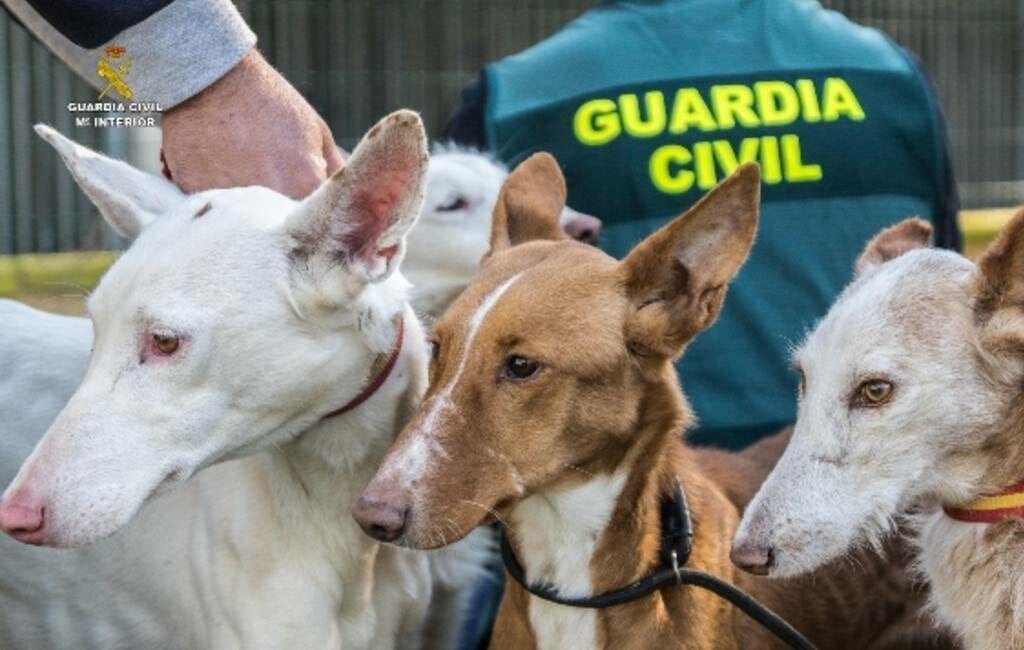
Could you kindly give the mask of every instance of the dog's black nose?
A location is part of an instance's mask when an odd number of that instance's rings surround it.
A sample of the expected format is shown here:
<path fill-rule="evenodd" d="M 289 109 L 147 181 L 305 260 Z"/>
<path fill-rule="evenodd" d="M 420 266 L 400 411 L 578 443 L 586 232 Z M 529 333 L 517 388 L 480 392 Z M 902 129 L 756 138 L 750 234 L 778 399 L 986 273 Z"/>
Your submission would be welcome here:
<path fill-rule="evenodd" d="M 409 507 L 404 504 L 400 505 L 388 500 L 369 497 L 364 494 L 358 501 L 353 511 L 353 515 L 357 522 L 367 535 L 384 542 L 393 542 L 403 535 L 408 517 Z"/>
<path fill-rule="evenodd" d="M 730 554 L 730 558 L 734 565 L 743 570 L 756 575 L 768 575 L 774 561 L 774 547 L 753 543 L 733 544 Z"/>

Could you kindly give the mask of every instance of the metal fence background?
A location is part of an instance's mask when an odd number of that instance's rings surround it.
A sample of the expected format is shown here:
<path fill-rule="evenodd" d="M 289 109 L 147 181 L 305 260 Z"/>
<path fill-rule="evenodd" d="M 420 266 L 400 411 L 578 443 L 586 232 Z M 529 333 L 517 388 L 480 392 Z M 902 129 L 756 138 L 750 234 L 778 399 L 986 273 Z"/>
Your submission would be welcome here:
<path fill-rule="evenodd" d="M 464 84 L 473 79 L 483 64 L 536 43 L 594 3 L 590 0 L 238 0 L 238 5 L 258 35 L 261 50 L 326 118 L 342 146 L 349 147 L 380 115 L 406 105 L 422 111 L 432 136 L 439 134 Z M 841 11 L 858 22 L 880 28 L 918 55 L 932 73 L 946 113 L 957 175 L 965 207 L 1001 206 L 1024 202 L 1024 43 L 1024 0 L 825 0 L 824 4 Z M 95 95 L 5 13 L 0 10 L 0 254 L 110 248 L 124 244 L 95 218 L 93 211 L 30 128 L 35 121 L 46 121 L 85 144 L 154 169 L 157 134 L 130 130 L 74 128 L 72 116 L 63 108 L 69 100 L 86 101 Z"/>

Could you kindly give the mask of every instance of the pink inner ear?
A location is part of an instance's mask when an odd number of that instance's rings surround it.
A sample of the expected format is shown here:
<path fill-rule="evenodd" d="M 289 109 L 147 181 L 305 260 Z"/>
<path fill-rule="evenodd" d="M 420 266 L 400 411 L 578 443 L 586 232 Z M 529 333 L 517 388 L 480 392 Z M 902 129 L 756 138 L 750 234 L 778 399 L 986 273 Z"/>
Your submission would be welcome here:
<path fill-rule="evenodd" d="M 346 227 L 342 242 L 345 250 L 355 257 L 371 262 L 375 256 L 390 260 L 397 250 L 397 246 L 379 247 L 380 238 L 399 218 L 399 209 L 407 191 L 413 167 L 405 166 L 391 168 L 380 174 L 367 175 L 372 187 L 356 192 L 348 207 L 349 213 L 345 216 Z"/>

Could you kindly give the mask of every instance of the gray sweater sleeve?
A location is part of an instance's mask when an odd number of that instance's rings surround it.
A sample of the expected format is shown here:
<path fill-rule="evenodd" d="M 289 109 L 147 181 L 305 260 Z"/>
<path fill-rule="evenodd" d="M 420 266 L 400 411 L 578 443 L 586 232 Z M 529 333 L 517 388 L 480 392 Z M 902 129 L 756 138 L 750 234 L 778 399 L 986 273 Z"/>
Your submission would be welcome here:
<path fill-rule="evenodd" d="M 239 62 L 255 46 L 256 38 L 230 0 L 176 0 L 141 21 L 120 32 L 107 43 L 91 49 L 80 47 L 63 35 L 34 10 L 28 0 L 0 0 L 40 40 L 83 78 L 98 88 L 104 88 L 108 83 L 96 73 L 98 64 L 105 56 L 106 47 L 113 45 L 125 48 L 123 58 L 108 60 L 116 66 L 130 58 L 131 64 L 123 79 L 133 91 L 131 101 L 159 103 L 164 111 L 198 93 L 218 79 Z"/>

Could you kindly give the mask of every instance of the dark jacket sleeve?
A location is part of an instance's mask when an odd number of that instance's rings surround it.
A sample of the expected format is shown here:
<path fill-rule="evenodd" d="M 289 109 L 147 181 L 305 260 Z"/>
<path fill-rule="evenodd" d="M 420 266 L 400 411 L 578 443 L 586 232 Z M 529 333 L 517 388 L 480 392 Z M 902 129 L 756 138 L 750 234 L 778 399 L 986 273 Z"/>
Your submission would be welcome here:
<path fill-rule="evenodd" d="M 166 110 L 193 96 L 220 78 L 253 50 L 256 38 L 231 0 L 0 0 L 1 4 L 52 52 L 83 79 L 102 91 L 107 83 L 97 72 L 98 61 L 107 56 L 105 46 L 118 45 L 128 68 L 126 81 L 131 91 L 130 101 L 156 103 Z"/>
<path fill-rule="evenodd" d="M 485 114 L 487 95 L 486 77 L 482 72 L 478 79 L 467 85 L 462 91 L 460 102 L 451 117 L 443 133 L 445 139 L 459 145 L 484 150 L 489 148 L 486 135 L 485 120 Z"/>
<path fill-rule="evenodd" d="M 171 3 L 175 0 L 28 0 L 29 4 L 54 28 L 78 46 L 89 49 L 98 47 L 108 42 L 122 31 L 139 23 Z"/>

